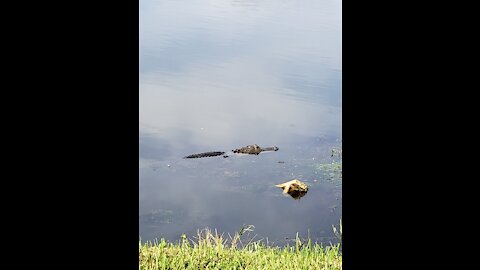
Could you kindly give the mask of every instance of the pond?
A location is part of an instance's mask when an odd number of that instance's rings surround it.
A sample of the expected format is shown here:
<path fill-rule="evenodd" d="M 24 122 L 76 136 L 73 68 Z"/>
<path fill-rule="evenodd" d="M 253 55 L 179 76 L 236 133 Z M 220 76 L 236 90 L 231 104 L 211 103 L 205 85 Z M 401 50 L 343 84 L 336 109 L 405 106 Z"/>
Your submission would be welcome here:
<path fill-rule="evenodd" d="M 210 0 L 140 0 L 139 144 L 140 148 L 139 159 L 139 237 L 144 241 L 164 238 L 170 241 L 178 241 L 184 232 L 189 237 L 195 236 L 198 229 L 209 228 L 232 235 L 244 226 L 254 225 L 251 235 L 257 240 L 263 239 L 273 245 L 284 245 L 298 234 L 325 243 L 337 241 L 331 226 L 338 226 L 342 209 L 341 152 L 342 128 L 342 79 L 341 0 L 264 0 Z M 306 196 L 296 200 L 284 194 L 275 185 L 298 178 L 309 186 Z M 277 146 L 280 150 L 263 152 L 258 155 L 233 154 L 231 150 L 252 144 L 267 147 Z M 227 152 L 228 158 L 220 156 L 189 159 L 182 159 L 187 155 L 211 151 Z"/>

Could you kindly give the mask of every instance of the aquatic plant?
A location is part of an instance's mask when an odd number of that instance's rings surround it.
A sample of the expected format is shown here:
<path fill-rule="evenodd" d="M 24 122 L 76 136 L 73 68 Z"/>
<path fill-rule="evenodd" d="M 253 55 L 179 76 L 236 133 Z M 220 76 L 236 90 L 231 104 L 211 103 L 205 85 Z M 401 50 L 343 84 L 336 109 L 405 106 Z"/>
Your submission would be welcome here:
<path fill-rule="evenodd" d="M 335 235 L 339 238 L 340 242 L 342 241 L 342 219 L 340 218 L 339 224 L 339 228 L 337 231 L 337 229 L 333 224 L 332 227 L 333 231 Z"/>
<path fill-rule="evenodd" d="M 281 248 L 268 246 L 263 241 L 251 241 L 239 248 L 240 238 L 245 232 L 250 232 L 254 228 L 250 225 L 243 228 L 232 237 L 229 246 L 226 238 L 215 230 L 206 229 L 198 231 L 195 240 L 189 238 L 184 234 L 178 243 L 169 243 L 163 239 L 153 242 L 139 243 L 139 270 L 168 269 L 286 269 L 330 269 L 334 270 L 342 269 L 342 255 L 339 251 L 340 244 L 324 247 L 320 244 L 312 244 L 312 240 L 302 241 L 297 235 L 295 245 Z"/>

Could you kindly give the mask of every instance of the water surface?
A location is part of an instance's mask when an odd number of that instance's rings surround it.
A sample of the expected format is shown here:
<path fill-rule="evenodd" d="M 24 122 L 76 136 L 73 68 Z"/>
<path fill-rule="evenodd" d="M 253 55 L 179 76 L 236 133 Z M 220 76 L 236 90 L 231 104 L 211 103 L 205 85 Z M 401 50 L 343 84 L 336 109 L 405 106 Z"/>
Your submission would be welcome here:
<path fill-rule="evenodd" d="M 335 241 L 331 226 L 339 222 L 342 206 L 341 180 L 338 171 L 331 171 L 324 165 L 341 162 L 341 157 L 332 154 L 332 149 L 341 147 L 342 114 L 341 91 L 341 1 L 312 0 L 298 1 L 207 1 L 141 0 L 140 5 L 140 154 L 139 167 L 140 217 L 140 236 L 142 240 L 165 238 L 171 241 L 179 240 L 181 234 L 194 235 L 197 229 L 208 227 L 232 234 L 245 225 L 254 224 L 257 238 L 268 239 L 270 243 L 283 244 L 298 233 L 324 242 Z M 254 143 L 264 147 L 277 146 L 281 150 L 274 152 L 264 152 L 257 156 L 231 154 L 228 158 L 216 157 L 197 159 L 181 159 L 185 155 L 209 151 L 227 151 Z M 293 179 L 300 179 L 310 186 L 308 194 L 299 200 L 284 196 L 275 185 Z"/>

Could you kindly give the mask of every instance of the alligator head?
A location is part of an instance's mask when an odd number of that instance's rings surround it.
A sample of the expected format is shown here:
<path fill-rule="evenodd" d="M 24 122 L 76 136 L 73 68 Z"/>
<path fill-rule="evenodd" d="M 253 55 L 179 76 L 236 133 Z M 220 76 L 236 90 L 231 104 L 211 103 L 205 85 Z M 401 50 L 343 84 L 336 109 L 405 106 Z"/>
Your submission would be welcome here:
<path fill-rule="evenodd" d="M 279 149 L 279 148 L 275 146 L 273 147 L 262 148 L 258 145 L 256 144 L 252 144 L 254 145 L 248 145 L 244 147 L 232 150 L 233 152 L 233 153 L 252 154 L 257 155 L 262 152 L 265 151 L 278 151 Z"/>

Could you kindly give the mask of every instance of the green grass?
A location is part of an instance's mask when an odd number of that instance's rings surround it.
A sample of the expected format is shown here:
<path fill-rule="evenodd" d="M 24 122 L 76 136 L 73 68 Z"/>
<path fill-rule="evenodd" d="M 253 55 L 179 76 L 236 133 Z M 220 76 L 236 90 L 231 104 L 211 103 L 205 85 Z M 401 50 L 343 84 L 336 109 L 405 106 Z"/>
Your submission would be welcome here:
<path fill-rule="evenodd" d="M 139 241 L 139 270 L 167 269 L 272 269 L 276 270 L 285 269 L 291 270 L 296 269 L 342 269 L 342 255 L 340 251 L 340 244 L 324 247 L 318 244 L 312 244 L 310 240 L 303 242 L 297 237 L 295 246 L 287 246 L 282 248 L 269 246 L 260 241 L 242 243 L 241 238 L 242 231 L 227 239 L 215 231 L 205 229 L 198 232 L 195 240 L 187 239 L 186 235 L 182 235 L 182 239 L 176 243 L 170 243 L 162 239 L 153 243 L 149 242 L 143 243 Z"/>

